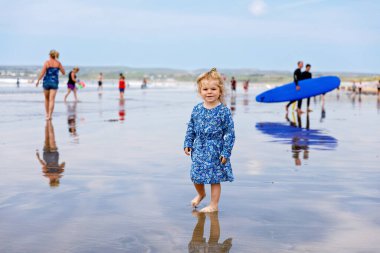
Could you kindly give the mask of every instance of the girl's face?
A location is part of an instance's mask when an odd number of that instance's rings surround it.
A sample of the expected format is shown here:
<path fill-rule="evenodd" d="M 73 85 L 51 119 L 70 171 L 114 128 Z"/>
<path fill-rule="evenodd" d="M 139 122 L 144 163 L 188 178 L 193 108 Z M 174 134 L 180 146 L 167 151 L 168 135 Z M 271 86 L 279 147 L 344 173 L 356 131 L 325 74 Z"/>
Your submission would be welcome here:
<path fill-rule="evenodd" d="M 216 80 L 205 80 L 202 84 L 200 94 L 204 101 L 211 104 L 214 103 L 219 102 L 220 94 L 221 96 L 220 90 L 218 86 L 218 81 Z"/>

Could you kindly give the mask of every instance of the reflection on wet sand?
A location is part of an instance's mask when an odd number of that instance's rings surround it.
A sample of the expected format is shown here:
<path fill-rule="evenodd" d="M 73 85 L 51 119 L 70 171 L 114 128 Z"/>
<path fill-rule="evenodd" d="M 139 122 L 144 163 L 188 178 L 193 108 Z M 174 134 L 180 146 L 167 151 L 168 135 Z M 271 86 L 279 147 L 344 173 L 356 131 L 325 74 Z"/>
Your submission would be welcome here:
<path fill-rule="evenodd" d="M 308 161 L 310 153 L 310 149 L 312 148 L 316 150 L 334 150 L 337 145 L 337 140 L 333 137 L 325 134 L 319 130 L 314 130 L 310 129 L 310 121 L 309 114 L 306 115 L 306 126 L 304 129 L 302 126 L 302 119 L 300 115 L 297 115 L 297 122 L 296 122 L 294 113 L 292 113 L 292 121 L 286 114 L 286 118 L 289 124 L 281 123 L 277 123 L 267 122 L 257 123 L 256 128 L 265 134 L 269 135 L 275 139 L 274 142 L 291 145 L 292 155 L 296 166 L 302 165 L 300 156 L 303 151 L 303 159 Z M 323 108 L 322 113 L 323 115 Z"/>
<path fill-rule="evenodd" d="M 219 243 L 220 235 L 220 227 L 218 215 L 218 212 L 215 212 L 207 214 L 209 218 L 210 222 L 210 233 L 208 242 L 204 236 L 204 228 L 206 219 L 206 214 L 204 213 L 194 211 L 193 214 L 198 220 L 193 232 L 192 238 L 189 243 L 188 248 L 190 253 L 216 252 L 221 253 L 229 252 L 232 246 L 232 238 L 225 239 L 223 243 Z"/>
<path fill-rule="evenodd" d="M 122 123 L 125 119 L 125 99 L 121 99 L 119 102 L 119 119 Z"/>
<path fill-rule="evenodd" d="M 67 103 L 67 114 L 68 130 L 71 136 L 74 138 L 75 142 L 78 142 L 77 126 L 76 122 L 77 118 L 77 111 L 76 113 L 77 102 L 72 102 L 74 103 Z"/>
<path fill-rule="evenodd" d="M 230 102 L 230 108 L 232 116 L 235 114 L 236 108 L 236 93 L 232 93 L 231 95 Z"/>
<path fill-rule="evenodd" d="M 42 170 L 45 177 L 49 178 L 49 183 L 51 187 L 58 187 L 60 183 L 61 174 L 64 172 L 65 162 L 59 163 L 59 154 L 58 149 L 56 145 L 54 129 L 51 120 L 47 120 L 45 128 L 45 142 L 43 150 L 43 159 L 40 158 L 39 151 L 36 151 L 36 155 L 38 160 L 42 166 Z"/>

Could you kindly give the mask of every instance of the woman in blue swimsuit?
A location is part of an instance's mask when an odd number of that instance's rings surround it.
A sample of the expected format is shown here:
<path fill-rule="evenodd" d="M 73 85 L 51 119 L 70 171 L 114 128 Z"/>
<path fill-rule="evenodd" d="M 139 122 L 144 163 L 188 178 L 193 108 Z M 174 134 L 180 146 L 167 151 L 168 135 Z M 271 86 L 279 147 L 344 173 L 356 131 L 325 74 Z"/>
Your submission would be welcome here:
<path fill-rule="evenodd" d="M 57 92 L 59 80 L 58 76 L 60 71 L 65 76 L 65 71 L 62 65 L 58 60 L 59 56 L 59 52 L 55 50 L 51 50 L 49 54 L 51 58 L 45 62 L 36 84 L 36 87 L 38 87 L 40 81 L 43 77 L 43 85 L 45 100 L 46 120 L 51 120 L 55 102 L 55 97 Z"/>

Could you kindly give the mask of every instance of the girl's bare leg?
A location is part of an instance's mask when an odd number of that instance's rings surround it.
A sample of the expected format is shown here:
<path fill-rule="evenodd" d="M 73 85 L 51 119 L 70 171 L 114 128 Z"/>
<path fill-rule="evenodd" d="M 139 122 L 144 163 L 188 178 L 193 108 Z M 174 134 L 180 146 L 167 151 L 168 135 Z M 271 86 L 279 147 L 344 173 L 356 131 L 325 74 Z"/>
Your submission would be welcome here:
<path fill-rule="evenodd" d="M 198 184 L 194 183 L 194 186 L 198 194 L 191 202 L 192 207 L 196 208 L 204 198 L 206 195 L 204 184 Z"/>
<path fill-rule="evenodd" d="M 68 91 L 64 98 L 64 102 L 66 102 L 68 95 L 71 93 L 71 89 L 68 89 Z"/>
<path fill-rule="evenodd" d="M 201 212 L 213 212 L 218 211 L 218 205 L 221 193 L 221 187 L 220 183 L 216 184 L 211 184 L 211 201 L 209 205 L 204 208 L 199 211 Z"/>
<path fill-rule="evenodd" d="M 49 96 L 50 90 L 44 90 L 45 104 L 45 110 L 46 114 L 45 115 L 47 120 L 48 120 L 49 110 Z"/>
<path fill-rule="evenodd" d="M 50 120 L 52 118 L 52 114 L 54 110 L 55 101 L 55 97 L 57 92 L 57 90 L 50 90 L 49 99 L 49 103 L 48 118 L 46 119 Z"/>
<path fill-rule="evenodd" d="M 78 101 L 77 96 L 77 92 L 75 91 L 77 91 L 76 87 L 73 91 L 75 100 L 76 103 Z"/>

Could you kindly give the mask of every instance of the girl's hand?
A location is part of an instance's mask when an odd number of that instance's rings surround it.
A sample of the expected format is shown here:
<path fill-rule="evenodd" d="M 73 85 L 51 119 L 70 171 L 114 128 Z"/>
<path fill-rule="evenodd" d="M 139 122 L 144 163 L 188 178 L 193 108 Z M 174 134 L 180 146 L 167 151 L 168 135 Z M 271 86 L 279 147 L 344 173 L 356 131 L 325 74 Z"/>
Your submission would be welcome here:
<path fill-rule="evenodd" d="M 227 160 L 225 157 L 222 156 L 221 155 L 220 160 L 223 165 L 226 164 Z"/>
<path fill-rule="evenodd" d="M 188 147 L 184 148 L 184 150 L 185 154 L 189 156 L 192 150 L 191 148 Z"/>
<path fill-rule="evenodd" d="M 37 80 L 36 85 L 37 88 L 39 84 L 39 82 L 41 80 Z"/>

